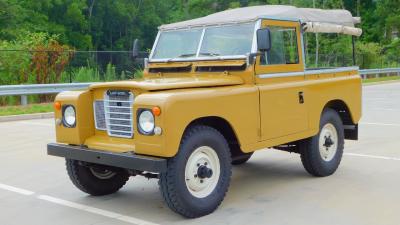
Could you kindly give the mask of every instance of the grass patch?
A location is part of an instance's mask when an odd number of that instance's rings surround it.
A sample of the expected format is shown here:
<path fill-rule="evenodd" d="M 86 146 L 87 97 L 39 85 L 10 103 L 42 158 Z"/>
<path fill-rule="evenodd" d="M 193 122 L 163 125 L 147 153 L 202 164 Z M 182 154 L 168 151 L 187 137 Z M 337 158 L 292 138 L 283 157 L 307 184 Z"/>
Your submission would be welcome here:
<path fill-rule="evenodd" d="M 0 107 L 0 116 L 18 115 L 25 114 L 44 113 L 49 112 L 53 112 L 53 104 L 51 103 L 46 103 L 44 104 L 33 104 L 25 106 L 8 106 Z"/>
<path fill-rule="evenodd" d="M 380 82 L 384 81 L 399 80 L 400 80 L 400 76 L 389 76 L 387 77 L 383 77 L 375 78 L 365 79 L 361 82 L 366 83 Z"/>

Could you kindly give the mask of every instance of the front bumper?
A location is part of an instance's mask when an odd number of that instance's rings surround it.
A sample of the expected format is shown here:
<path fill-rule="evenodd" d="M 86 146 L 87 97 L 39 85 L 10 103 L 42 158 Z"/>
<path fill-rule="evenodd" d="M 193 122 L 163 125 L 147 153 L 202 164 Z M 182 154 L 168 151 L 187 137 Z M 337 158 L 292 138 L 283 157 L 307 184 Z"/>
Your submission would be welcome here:
<path fill-rule="evenodd" d="M 48 155 L 57 156 L 75 160 L 103 165 L 111 166 L 128 169 L 151 172 L 158 173 L 165 172 L 167 168 L 167 159 L 159 158 L 148 156 L 137 155 L 128 153 L 113 153 L 104 151 L 100 151 L 91 149 L 85 147 L 77 146 L 66 145 L 62 144 L 51 143 L 47 145 L 47 151 Z"/>

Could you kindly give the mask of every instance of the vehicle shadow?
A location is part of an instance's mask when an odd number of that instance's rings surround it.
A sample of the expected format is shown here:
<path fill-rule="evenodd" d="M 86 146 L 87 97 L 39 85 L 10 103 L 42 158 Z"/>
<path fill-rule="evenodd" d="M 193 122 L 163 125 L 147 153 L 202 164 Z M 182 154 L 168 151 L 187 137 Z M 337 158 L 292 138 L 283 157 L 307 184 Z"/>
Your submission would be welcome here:
<path fill-rule="evenodd" d="M 299 159 L 285 157 L 277 159 L 265 157 L 258 157 L 245 164 L 233 167 L 233 174 L 230 187 L 224 201 L 217 211 L 208 216 L 192 220 L 188 220 L 173 212 L 166 206 L 158 189 L 158 185 L 156 180 L 149 180 L 135 176 L 119 193 L 100 198 L 105 202 L 101 208 L 120 213 L 124 215 L 131 216 L 156 223 L 165 224 L 201 224 L 205 222 L 225 223 L 228 222 L 220 219 L 225 218 L 234 212 L 238 212 L 243 204 L 267 204 L 276 198 L 276 190 L 283 190 L 286 188 L 293 188 L 294 183 L 308 180 L 313 178 L 305 172 Z"/>

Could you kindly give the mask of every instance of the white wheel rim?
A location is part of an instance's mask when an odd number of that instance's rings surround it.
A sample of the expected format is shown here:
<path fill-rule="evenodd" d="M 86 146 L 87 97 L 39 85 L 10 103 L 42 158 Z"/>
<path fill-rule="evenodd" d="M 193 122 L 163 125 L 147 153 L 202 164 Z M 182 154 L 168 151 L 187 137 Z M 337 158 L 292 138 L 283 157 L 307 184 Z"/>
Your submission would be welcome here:
<path fill-rule="evenodd" d="M 213 192 L 217 185 L 219 180 L 220 174 L 220 165 L 219 158 L 215 150 L 210 147 L 206 146 L 201 146 L 194 151 L 190 156 L 186 164 L 185 171 L 185 180 L 186 186 L 190 193 L 194 196 L 198 198 L 203 198 L 209 196 Z M 203 177 L 199 176 L 199 168 L 205 166 L 207 170 L 211 168 L 212 174 L 210 177 Z"/>
<path fill-rule="evenodd" d="M 89 168 L 91 172 L 96 178 L 104 180 L 109 179 L 115 176 L 116 173 L 112 171 L 108 170 L 106 170 L 99 172 L 101 171 L 95 171 L 97 170 L 91 167 Z"/>
<path fill-rule="evenodd" d="M 337 131 L 334 125 L 330 123 L 326 123 L 321 130 L 319 138 L 319 149 L 321 157 L 324 161 L 331 161 L 335 156 L 337 151 L 338 143 L 338 136 Z"/>

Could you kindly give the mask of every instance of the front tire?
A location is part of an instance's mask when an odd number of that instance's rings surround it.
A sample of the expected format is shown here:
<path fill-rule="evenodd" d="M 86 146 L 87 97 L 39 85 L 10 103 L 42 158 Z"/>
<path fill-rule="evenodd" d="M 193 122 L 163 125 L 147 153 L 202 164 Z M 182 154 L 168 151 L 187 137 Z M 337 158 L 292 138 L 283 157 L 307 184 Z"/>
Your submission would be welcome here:
<path fill-rule="evenodd" d="M 200 217 L 212 213 L 218 207 L 224 198 L 230 184 L 231 172 L 231 159 L 229 146 L 222 134 L 215 129 L 207 126 L 197 125 L 189 128 L 185 133 L 176 156 L 168 160 L 168 167 L 166 173 L 161 173 L 159 183 L 161 193 L 167 204 L 171 209 L 185 217 L 192 218 Z"/>
<path fill-rule="evenodd" d="M 103 167 L 99 165 L 94 166 L 86 165 L 82 162 L 76 160 L 66 159 L 66 166 L 68 174 L 73 184 L 79 189 L 84 192 L 94 196 L 99 196 L 111 194 L 116 192 L 125 185 L 129 178 L 129 173 L 125 170 L 119 168 L 111 167 Z"/>
<path fill-rule="evenodd" d="M 307 172 L 314 176 L 320 177 L 329 176 L 335 172 L 340 164 L 343 153 L 344 145 L 344 130 L 342 120 L 336 111 L 328 108 L 323 111 L 320 122 L 320 132 L 315 136 L 302 141 L 300 145 L 300 150 L 302 163 Z"/>

